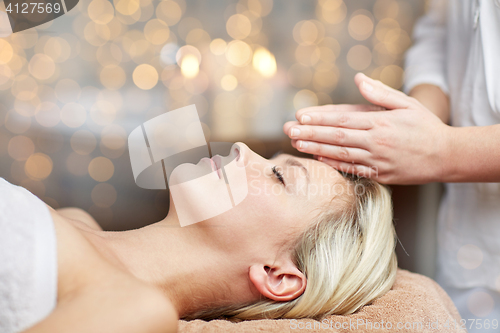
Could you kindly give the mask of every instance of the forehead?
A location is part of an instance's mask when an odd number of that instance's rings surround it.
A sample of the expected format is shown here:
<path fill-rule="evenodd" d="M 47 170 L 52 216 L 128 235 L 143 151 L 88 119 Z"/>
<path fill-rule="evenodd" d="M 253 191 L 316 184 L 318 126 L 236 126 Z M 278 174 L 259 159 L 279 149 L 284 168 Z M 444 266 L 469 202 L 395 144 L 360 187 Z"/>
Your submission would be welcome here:
<path fill-rule="evenodd" d="M 347 180 L 334 168 L 324 163 L 314 159 L 297 157 L 286 154 L 282 154 L 277 157 L 281 163 L 288 165 L 291 165 L 290 160 L 294 161 L 294 165 L 300 164 L 305 167 L 287 167 L 287 176 L 295 178 L 297 177 L 302 179 L 302 181 L 297 183 L 305 185 L 307 184 L 307 188 L 300 193 L 306 192 L 306 202 L 311 201 L 321 203 L 325 200 L 328 201 L 345 193 L 348 189 Z M 307 177 L 310 181 L 304 181 Z"/>
<path fill-rule="evenodd" d="M 291 159 L 299 162 L 306 168 L 310 178 L 311 182 L 316 181 L 325 181 L 329 182 L 333 184 L 341 183 L 345 183 L 345 179 L 337 170 L 325 163 L 311 158 L 298 157 L 287 154 L 281 154 L 276 157 L 284 160 Z"/>

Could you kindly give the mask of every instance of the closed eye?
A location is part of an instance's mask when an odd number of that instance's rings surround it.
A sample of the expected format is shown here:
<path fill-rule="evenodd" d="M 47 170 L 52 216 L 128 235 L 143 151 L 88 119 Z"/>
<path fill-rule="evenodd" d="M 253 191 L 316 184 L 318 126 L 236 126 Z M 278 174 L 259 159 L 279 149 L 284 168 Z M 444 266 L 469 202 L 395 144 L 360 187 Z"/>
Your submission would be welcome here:
<path fill-rule="evenodd" d="M 283 175 L 282 171 L 278 169 L 278 166 L 273 166 L 272 169 L 273 173 L 278 180 L 285 186 L 286 186 L 283 176 Z"/>

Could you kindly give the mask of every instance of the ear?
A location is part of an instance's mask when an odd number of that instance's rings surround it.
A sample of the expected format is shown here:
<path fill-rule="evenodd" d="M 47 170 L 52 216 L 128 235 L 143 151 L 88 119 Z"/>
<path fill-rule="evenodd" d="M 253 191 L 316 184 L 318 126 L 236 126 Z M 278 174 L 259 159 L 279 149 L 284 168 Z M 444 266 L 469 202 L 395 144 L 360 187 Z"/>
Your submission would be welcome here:
<path fill-rule="evenodd" d="M 267 266 L 260 264 L 256 264 L 250 267 L 249 274 L 249 278 L 260 293 L 267 298 L 277 301 L 290 301 L 300 296 L 305 290 L 307 282 L 305 275 L 301 272 L 296 267 L 291 261 L 288 260 L 279 264 L 275 263 L 271 266 Z"/>

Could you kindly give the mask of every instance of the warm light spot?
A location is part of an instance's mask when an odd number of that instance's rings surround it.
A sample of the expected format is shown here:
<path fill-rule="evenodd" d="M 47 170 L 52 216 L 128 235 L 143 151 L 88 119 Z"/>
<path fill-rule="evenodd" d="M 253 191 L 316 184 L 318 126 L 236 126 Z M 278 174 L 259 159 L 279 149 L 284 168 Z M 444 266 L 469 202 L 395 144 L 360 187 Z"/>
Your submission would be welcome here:
<path fill-rule="evenodd" d="M 148 90 L 153 88 L 157 84 L 159 76 L 158 73 L 154 67 L 148 64 L 141 64 L 134 69 L 133 76 L 133 81 L 137 87 L 144 90 Z"/>
<path fill-rule="evenodd" d="M 373 32 L 374 25 L 372 19 L 366 15 L 362 14 L 359 14 L 354 16 L 350 19 L 348 27 L 349 33 L 351 37 L 359 41 L 365 40 L 371 36 Z"/>
<path fill-rule="evenodd" d="M 194 95 L 199 95 L 206 91 L 210 83 L 210 80 L 207 74 L 203 72 L 200 72 L 195 78 L 189 79 L 184 80 L 184 84 L 183 85 L 186 91 Z"/>
<path fill-rule="evenodd" d="M 87 113 L 84 107 L 80 104 L 72 102 L 74 103 L 68 103 L 63 106 L 61 110 L 61 121 L 67 126 L 71 128 L 77 128 L 81 126 L 85 123 L 87 117 Z"/>
<path fill-rule="evenodd" d="M 373 12 L 378 20 L 381 20 L 385 18 L 395 18 L 398 16 L 399 10 L 399 5 L 397 1 L 395 0 L 377 0 L 374 5 L 373 8 Z"/>
<path fill-rule="evenodd" d="M 350 67 L 358 71 L 366 69 L 371 64 L 372 60 L 372 56 L 371 52 L 369 48 L 363 45 L 356 45 L 351 48 L 348 52 L 347 57 L 347 61 Z"/>
<path fill-rule="evenodd" d="M 172 26 L 178 23 L 182 15 L 182 10 L 178 3 L 174 1 L 170 0 L 165 0 L 159 2 L 156 9 L 156 16 L 165 22 L 170 26 Z"/>
<path fill-rule="evenodd" d="M 40 80 L 45 80 L 50 78 L 54 74 L 55 70 L 55 64 L 53 60 L 48 56 L 44 54 L 35 54 L 31 59 L 28 66 L 30 73 L 36 78 Z"/>
<path fill-rule="evenodd" d="M 13 75 L 12 71 L 9 66 L 2 64 L 0 64 L 0 90 L 5 90 L 1 86 L 6 83 L 11 79 Z"/>
<path fill-rule="evenodd" d="M 262 75 L 266 77 L 271 77 L 275 75 L 277 68 L 276 61 L 274 55 L 266 49 L 261 47 L 256 50 L 253 56 L 253 67 Z"/>
<path fill-rule="evenodd" d="M 113 185 L 106 183 L 98 183 L 93 189 L 91 193 L 91 198 L 95 205 L 99 207 L 110 207 L 116 202 L 117 198 L 117 192 Z"/>
<path fill-rule="evenodd" d="M 114 120 L 117 112 L 116 108 L 114 104 L 107 100 L 99 100 L 91 107 L 90 114 L 91 118 L 97 125 L 104 126 L 111 124 Z"/>
<path fill-rule="evenodd" d="M 210 44 L 210 49 L 212 53 L 216 55 L 220 55 L 224 54 L 226 50 L 227 44 L 223 39 L 217 38 L 216 37 Z"/>
<path fill-rule="evenodd" d="M 317 69 L 313 77 L 313 85 L 316 90 L 320 90 L 324 91 L 329 92 L 333 91 L 336 87 L 338 83 L 339 75 L 338 71 L 335 66 L 333 69 L 327 70 L 321 70 Z"/>
<path fill-rule="evenodd" d="M 231 75 L 232 74 L 228 74 L 224 76 L 223 76 L 221 80 L 221 88 L 227 91 L 232 91 L 237 88 L 238 82 L 238 81 L 235 76 Z"/>
<path fill-rule="evenodd" d="M 323 0 L 325 1 L 320 1 L 317 7 L 316 12 L 317 17 L 324 22 L 330 24 L 336 24 L 340 23 L 345 19 L 347 12 L 347 8 L 345 4 L 342 0 Z"/>
<path fill-rule="evenodd" d="M 112 5 L 109 1 L 105 0 L 92 0 L 88 6 L 88 14 L 90 19 L 97 23 L 102 24 L 107 24 L 113 19 L 114 15 L 114 9 Z"/>
<path fill-rule="evenodd" d="M 25 100 L 15 99 L 14 102 L 14 109 L 20 114 L 24 116 L 29 117 L 34 116 L 36 113 L 36 108 L 40 105 L 41 101 L 40 100 L 36 95 L 33 99 L 29 100 Z"/>
<path fill-rule="evenodd" d="M 114 172 L 114 166 L 112 161 L 105 157 L 96 157 L 89 163 L 88 170 L 89 175 L 95 180 L 99 182 L 104 182 L 108 180 L 113 176 Z"/>
<path fill-rule="evenodd" d="M 166 23 L 158 19 L 152 19 L 147 22 L 144 28 L 144 35 L 146 39 L 155 45 L 159 45 L 163 44 L 168 40 L 170 33 L 170 29 Z"/>
<path fill-rule="evenodd" d="M 188 33 L 185 40 L 187 44 L 194 45 L 196 45 L 202 48 L 204 48 L 208 45 L 210 44 L 211 40 L 210 36 L 207 31 L 206 31 L 201 28 L 195 28 Z"/>
<path fill-rule="evenodd" d="M 480 248 L 473 244 L 466 244 L 459 249 L 457 253 L 457 260 L 460 265 L 464 268 L 470 270 L 475 269 L 480 266 L 483 260 L 483 254 Z"/>
<path fill-rule="evenodd" d="M 379 41 L 384 42 L 390 42 L 390 40 L 387 40 L 387 35 L 390 34 L 389 36 L 397 34 L 401 31 L 400 26 L 400 24 L 395 20 L 390 18 L 386 18 L 381 20 L 377 23 L 375 30 L 375 36 Z"/>
<path fill-rule="evenodd" d="M 315 93 L 310 90 L 304 89 L 298 92 L 297 92 L 295 96 L 294 95 L 293 103 L 296 110 L 311 106 L 315 106 L 318 105 L 318 98 Z"/>
<path fill-rule="evenodd" d="M 57 125 L 60 121 L 60 110 L 58 106 L 54 103 L 47 101 L 43 101 L 37 108 L 35 116 L 36 121 L 41 125 L 45 127 L 53 127 Z"/>
<path fill-rule="evenodd" d="M 178 50 L 175 56 L 176 61 L 179 66 L 181 66 L 182 60 L 188 55 L 192 55 L 196 57 L 198 61 L 198 63 L 201 63 L 201 54 L 199 50 L 195 47 L 191 45 L 185 45 L 178 49 Z"/>
<path fill-rule="evenodd" d="M 43 50 L 45 54 L 54 60 L 54 62 L 60 63 L 66 61 L 70 57 L 71 53 L 71 47 L 67 41 L 63 38 L 59 37 L 51 37 L 45 44 Z"/>
<path fill-rule="evenodd" d="M 85 26 L 83 30 L 83 34 L 86 41 L 94 46 L 100 46 L 105 44 L 111 37 L 111 33 L 109 28 L 105 25 L 98 24 L 93 21 L 89 21 Z M 96 56 L 93 54 L 94 58 Z"/>
<path fill-rule="evenodd" d="M 319 61 L 321 54 L 320 48 L 318 46 L 314 45 L 299 45 L 296 49 L 295 53 L 295 57 L 298 62 L 304 65 L 309 66 L 313 66 Z"/>
<path fill-rule="evenodd" d="M 4 39 L 0 39 L 0 64 L 6 64 L 12 59 L 13 55 L 14 54 L 13 49 L 10 43 Z"/>
<path fill-rule="evenodd" d="M 12 44 L 12 45 L 16 45 L 24 49 L 28 49 L 31 48 L 37 43 L 38 39 L 38 34 L 37 29 L 32 29 L 27 33 L 16 33 L 12 34 L 9 38 L 11 40 Z"/>
<path fill-rule="evenodd" d="M 493 309 L 495 305 L 492 297 L 489 293 L 482 291 L 477 291 L 470 295 L 467 300 L 467 306 L 471 313 L 478 317 L 485 317 L 489 315 Z"/>
<path fill-rule="evenodd" d="M 42 180 L 46 178 L 51 174 L 53 167 L 53 163 L 50 157 L 42 153 L 35 153 L 28 158 L 25 164 L 25 168 L 24 169 L 27 176 L 34 180 Z"/>
<path fill-rule="evenodd" d="M 181 62 L 181 72 L 185 77 L 189 78 L 193 78 L 197 76 L 199 72 L 199 65 L 198 58 L 191 54 L 189 54 L 184 57 L 183 58 Z"/>
<path fill-rule="evenodd" d="M 140 1 L 138 0 L 114 0 L 114 6 L 116 10 L 120 13 L 124 15 L 131 15 L 138 11 L 140 8 Z"/>
<path fill-rule="evenodd" d="M 110 149 L 116 150 L 125 147 L 126 143 L 127 134 L 124 128 L 116 124 L 112 124 L 105 127 L 101 132 L 101 141 L 104 146 Z"/>
<path fill-rule="evenodd" d="M 395 65 L 391 65 L 384 67 L 380 74 L 380 81 L 391 87 L 396 89 L 400 89 L 402 87 L 403 81 L 404 70 L 400 67 Z"/>
<path fill-rule="evenodd" d="M 323 38 L 324 33 L 324 29 L 320 23 L 316 21 L 312 20 L 308 21 L 309 20 L 305 20 L 297 23 L 293 30 L 293 36 L 295 41 L 299 44 L 304 45 L 308 45 L 313 44 Z"/>
<path fill-rule="evenodd" d="M 241 14 L 235 14 L 230 17 L 227 21 L 226 25 L 226 29 L 229 35 L 234 39 L 244 39 L 249 36 L 252 28 L 250 20 L 245 16 Z"/>
<path fill-rule="evenodd" d="M 248 0 L 248 9 L 255 14 L 259 16 L 266 16 L 272 11 L 273 7 L 273 0 Z"/>
<path fill-rule="evenodd" d="M 87 155 L 91 153 L 95 149 L 97 141 L 94 135 L 90 131 L 84 130 L 79 130 L 74 133 L 71 138 L 70 143 L 72 148 L 75 153 L 82 155 Z"/>
<path fill-rule="evenodd" d="M 33 154 L 35 150 L 35 146 L 32 140 L 25 136 L 20 135 L 16 136 L 9 140 L 8 147 L 8 153 L 10 157 L 17 161 L 23 161 L 27 160 L 29 156 Z"/>
<path fill-rule="evenodd" d="M 108 89 L 112 90 L 116 90 L 120 88 L 125 84 L 126 80 L 126 75 L 124 70 L 120 66 L 114 65 L 108 65 L 103 68 L 100 73 L 100 80 L 102 85 Z"/>
<path fill-rule="evenodd" d="M 38 89 L 38 85 L 36 81 L 31 76 L 27 75 L 17 75 L 14 80 L 11 90 L 12 94 L 18 99 L 23 100 L 30 100 L 37 96 Z"/>
<path fill-rule="evenodd" d="M 252 58 L 252 50 L 248 44 L 239 40 L 234 40 L 228 44 L 226 52 L 226 58 L 231 64 L 235 66 L 242 67 L 248 64 Z"/>

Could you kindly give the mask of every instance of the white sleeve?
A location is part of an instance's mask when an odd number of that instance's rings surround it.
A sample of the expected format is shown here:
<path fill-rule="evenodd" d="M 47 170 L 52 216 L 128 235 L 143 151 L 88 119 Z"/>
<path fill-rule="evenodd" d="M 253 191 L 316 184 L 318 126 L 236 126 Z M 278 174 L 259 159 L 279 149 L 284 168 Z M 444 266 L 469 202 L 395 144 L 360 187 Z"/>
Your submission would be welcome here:
<path fill-rule="evenodd" d="M 414 28 L 413 38 L 414 42 L 413 46 L 409 49 L 406 55 L 404 92 L 408 94 L 412 88 L 420 84 L 431 84 L 440 87 L 444 93 L 449 94 L 446 72 L 447 38 L 447 12 L 448 0 L 431 0 L 430 6 L 428 11 L 424 16 L 419 19 Z"/>

